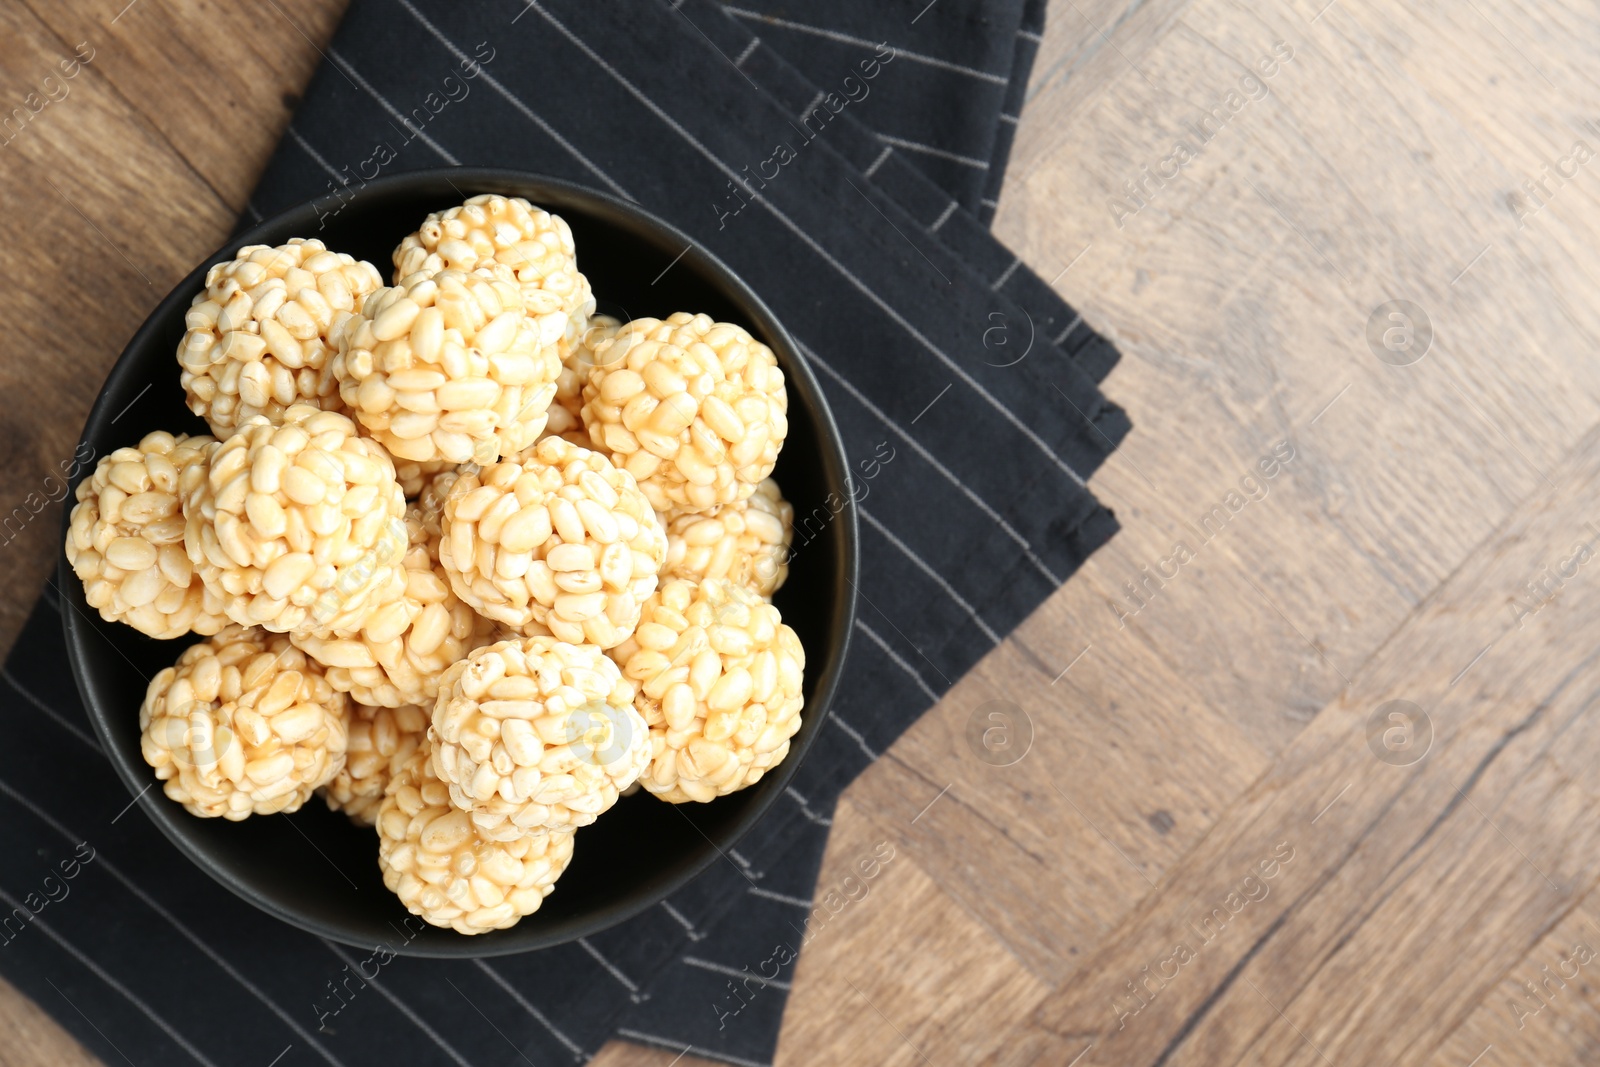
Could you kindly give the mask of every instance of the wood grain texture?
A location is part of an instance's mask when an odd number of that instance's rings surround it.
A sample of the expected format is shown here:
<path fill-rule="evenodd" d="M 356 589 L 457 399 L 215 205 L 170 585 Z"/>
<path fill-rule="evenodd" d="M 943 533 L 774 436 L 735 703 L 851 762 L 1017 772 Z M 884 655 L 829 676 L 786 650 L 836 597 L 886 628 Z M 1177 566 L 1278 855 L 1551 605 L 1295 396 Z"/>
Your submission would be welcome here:
<path fill-rule="evenodd" d="M 39 1067 L 43 1064 L 50 1064 L 54 1067 L 92 1067 L 100 1063 L 36 1004 L 4 982 L 0 982 L 0 1031 L 6 1038 L 0 1041 L 0 1067 Z"/>
<path fill-rule="evenodd" d="M 1600 440 L 1600 198 L 1575 141 L 1600 151 L 1599 15 L 1577 3 L 1338 0 L 1053 0 L 995 229 L 1125 354 L 1105 386 L 1137 426 L 1093 481 L 1125 529 L 853 785 L 836 813 L 823 882 L 882 842 L 896 851 L 882 878 L 801 955 L 778 1055 L 783 1067 L 820 1064 L 1593 1064 L 1600 1056 L 1600 756 L 1597 571 L 1600 518 Z M 19 101 L 83 41 L 95 50 L 70 89 L 0 150 L 0 181 L 16 201 L 0 318 L 19 355 L 0 364 L 9 397 L 0 503 L 31 515 L 4 543 L 0 647 L 10 642 L 56 548 L 46 475 L 65 457 L 104 371 L 150 305 L 232 225 L 342 10 L 339 0 L 279 0 L 260 9 L 190 0 L 16 5 L 0 12 L 0 101 Z M 17 1034 L 0 1064 L 89 1062 L 85 1053 L 12 990 L 0 986 L 0 1023 Z M 966 741 L 969 718 L 995 700 L 1016 706 L 1032 733 L 1025 756 L 1005 767 L 978 760 Z M 1414 363 L 1371 347 L 1368 320 L 1394 299 L 1422 307 L 1433 339 Z M 611 1067 L 667 1067 L 675 1053 L 612 1041 L 595 1061 Z M 1425 757 L 1409 763 L 1405 718 L 1388 718 L 1390 700 L 1411 701 L 1431 730 Z"/>
<path fill-rule="evenodd" d="M 186 0 L 176 3 L 142 1 L 124 12 L 112 28 L 94 4 L 29 4 L 63 43 L 116 37 L 115 45 L 96 56 L 103 74 L 129 106 L 154 127 L 184 163 L 236 217 L 246 212 L 246 200 L 277 143 L 342 14 L 346 3 L 321 0 L 276 0 L 260 5 L 238 5 L 206 0 Z"/>
<path fill-rule="evenodd" d="M 848 905 L 806 944 L 796 969 L 795 992 L 786 1010 L 778 1062 L 867 1063 L 916 1067 L 936 1048 L 943 1063 L 980 1063 L 992 1060 L 1012 1027 L 1023 1023 L 1050 988 L 916 864 L 914 850 L 895 845 L 881 817 L 870 818 L 855 800 L 846 800 L 838 808 L 818 886 L 838 886 L 863 856 L 890 855 L 864 898 Z M 935 955 L 925 951 L 932 944 L 942 947 Z"/>
<path fill-rule="evenodd" d="M 94 1067 L 101 1062 L 86 1051 L 44 1011 L 8 984 L 0 981 L 0 1032 L 6 1036 L 0 1043 L 0 1067 L 37 1067 L 47 1064 L 57 1067 Z"/>
<path fill-rule="evenodd" d="M 0 112 L 8 116 L 32 94 L 45 105 L 28 121 L 0 129 L 0 183 L 7 191 L 9 238 L 0 244 L 0 267 L 8 283 L 0 295 L 0 322 L 13 354 L 0 364 L 0 386 L 9 401 L 1 438 L 8 459 L 0 478 L 0 647 L 8 648 L 55 562 L 63 486 L 59 479 L 98 388 L 128 338 L 165 293 L 230 231 L 343 9 L 343 2 L 284 0 L 259 7 L 194 0 L 139 0 L 135 3 L 12 4 L 0 12 Z M 86 57 L 69 79 L 60 63 Z"/>
<path fill-rule="evenodd" d="M 1046 1062 L 1095 1042 L 1093 1062 L 1310 1062 L 1321 1054 L 1349 1062 L 1408 1062 L 1425 1057 L 1462 1017 L 1600 878 L 1590 859 L 1600 822 L 1593 768 L 1600 728 L 1591 710 L 1600 685 L 1600 662 L 1590 649 L 1573 650 L 1569 635 L 1600 620 L 1600 599 L 1574 587 L 1517 628 L 1506 595 L 1587 534 L 1600 484 L 1600 441 L 1592 435 L 1553 476 L 1558 488 L 1535 501 L 1438 592 L 1379 653 L 1351 688 L 1320 714 L 1116 933 L 1042 1006 L 1033 1023 L 1041 1041 L 1018 1039 L 1011 1062 Z M 1403 767 L 1378 758 L 1393 721 L 1372 714 L 1395 699 L 1409 701 L 1431 726 L 1431 745 Z M 1276 874 L 1226 906 L 1214 931 L 1200 919 L 1284 843 L 1294 855 Z M 1152 981 L 1144 1005 L 1126 983 L 1142 984 L 1145 965 L 1173 979 Z M 1159 967 L 1179 945 L 1189 945 L 1195 960 Z M 1355 990 L 1381 990 L 1390 996 L 1357 996 Z"/>

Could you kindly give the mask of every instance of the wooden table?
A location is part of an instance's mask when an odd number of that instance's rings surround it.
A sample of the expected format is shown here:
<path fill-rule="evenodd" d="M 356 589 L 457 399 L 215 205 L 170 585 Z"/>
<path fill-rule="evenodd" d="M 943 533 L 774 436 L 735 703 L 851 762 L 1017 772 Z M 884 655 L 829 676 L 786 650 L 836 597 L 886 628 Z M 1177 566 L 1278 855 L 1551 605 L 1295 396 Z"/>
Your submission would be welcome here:
<path fill-rule="evenodd" d="M 1600 1060 L 1600 772 L 1600 666 L 1588 648 L 1600 631 L 1600 359 L 1600 199 L 1600 86 L 1591 72 L 1600 30 L 1592 5 L 1550 0 L 1535 9 L 1506 0 L 1257 0 L 1057 0 L 995 229 L 1125 353 L 1105 389 L 1131 412 L 1137 428 L 1093 482 L 1125 529 L 850 789 L 838 811 L 819 895 L 883 842 L 895 851 L 867 897 L 836 915 L 800 957 L 779 1064 L 1475 1064 L 1592 1064 Z M 184 0 L 93 0 L 53 6 L 27 0 L 0 10 L 0 101 L 20 101 L 84 41 L 93 58 L 0 153 L 8 232 L 1 244 L 6 456 L 0 501 L 43 511 L 8 538 L 0 639 L 8 644 L 46 575 L 58 521 L 45 478 L 67 455 L 106 367 L 152 305 L 230 227 L 339 16 L 339 0 L 278 0 L 263 7 Z M 5 989 L 0 1064 L 76 1063 L 91 1059 L 33 1005 Z M 992 698 L 1022 707 L 1035 733 L 1027 756 L 1006 768 L 975 761 L 962 739 L 968 714 Z M 665 1066 L 672 1056 L 613 1042 L 598 1062 Z"/>

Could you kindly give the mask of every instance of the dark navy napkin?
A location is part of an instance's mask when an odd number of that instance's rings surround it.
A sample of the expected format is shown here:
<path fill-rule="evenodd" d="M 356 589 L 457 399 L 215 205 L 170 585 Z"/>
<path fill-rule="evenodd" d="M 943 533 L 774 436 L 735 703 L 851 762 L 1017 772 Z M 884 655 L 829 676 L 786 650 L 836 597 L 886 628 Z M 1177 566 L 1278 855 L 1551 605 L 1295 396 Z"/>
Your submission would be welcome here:
<path fill-rule="evenodd" d="M 830 720 L 782 803 L 722 862 L 659 907 L 601 935 L 544 952 L 480 962 L 392 959 L 321 941 L 268 918 L 201 875 L 137 812 L 100 755 L 65 668 L 57 596 L 47 590 L 3 671 L 10 741 L 0 758 L 0 884 L 0 970 L 107 1062 L 447 1064 L 584 1062 L 612 1035 L 739 1064 L 771 1062 L 795 959 L 836 908 L 837 888 L 815 885 L 833 806 L 844 787 L 1117 529 L 1083 484 L 1128 430 L 1127 418 L 1097 390 L 1117 353 L 987 231 L 1044 13 L 1038 0 L 713 5 L 705 0 L 596 5 L 570 0 L 449 5 L 441 0 L 355 0 L 249 206 L 254 217 L 318 196 L 326 211 L 375 173 L 460 164 L 511 166 L 580 181 L 634 200 L 693 234 L 749 281 L 796 335 L 821 380 L 843 433 L 862 508 L 861 612 L 853 651 Z"/>

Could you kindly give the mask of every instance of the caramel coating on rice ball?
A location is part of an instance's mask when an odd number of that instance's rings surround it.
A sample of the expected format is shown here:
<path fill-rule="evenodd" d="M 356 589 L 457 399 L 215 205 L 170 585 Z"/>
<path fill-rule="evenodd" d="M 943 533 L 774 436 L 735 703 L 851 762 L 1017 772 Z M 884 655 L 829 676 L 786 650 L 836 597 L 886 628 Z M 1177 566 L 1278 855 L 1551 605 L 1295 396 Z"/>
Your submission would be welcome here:
<path fill-rule="evenodd" d="M 633 475 L 656 510 L 702 511 L 744 499 L 770 474 L 788 431 L 785 379 L 772 351 L 740 327 L 681 312 L 665 320 L 637 319 L 623 326 L 613 338 L 595 344 L 595 365 L 584 388 L 583 422 L 593 442 Z"/>
<path fill-rule="evenodd" d="M 383 286 L 376 266 L 330 250 L 319 240 L 294 239 L 278 248 L 263 245 L 242 247 L 234 259 L 210 268 L 204 291 L 196 296 L 186 316 L 186 333 L 177 353 L 189 409 L 204 418 L 218 439 L 226 439 L 250 416 L 261 415 L 277 425 L 288 406 L 303 402 L 334 411 L 343 407 L 331 366 L 335 336 L 344 320 L 359 309 L 366 296 Z"/>
<path fill-rule="evenodd" d="M 622 667 L 624 676 L 640 685 L 634 704 L 650 727 L 652 747 L 651 765 L 640 780 L 646 790 L 670 802 L 707 801 L 753 784 L 787 755 L 790 739 L 801 726 L 804 651 L 795 632 L 782 622 L 778 609 L 733 583 L 714 579 L 699 583 L 670 578 L 649 601 L 635 635 L 609 653 Z"/>
<path fill-rule="evenodd" d="M 531 445 L 543 430 L 561 366 L 557 343 L 567 322 L 560 310 L 539 317 L 529 314 L 517 285 L 508 268 L 492 266 L 470 271 L 418 272 L 372 295 L 339 335 L 339 350 L 332 363 L 343 400 L 360 424 L 399 461 L 489 462 Z"/>
<path fill-rule="evenodd" d="M 346 415 L 297 404 L 286 411 L 281 427 L 255 415 L 212 452 L 209 464 L 188 466 L 181 481 L 187 551 L 206 587 L 220 597 L 230 620 L 276 632 L 354 633 L 374 610 L 403 590 L 402 560 L 408 544 L 404 499 L 389 457 L 377 443 L 361 436 Z"/>
<path fill-rule="evenodd" d="M 154 638 L 169 639 L 191 632 L 214 635 L 228 623 L 220 599 L 206 590 L 183 546 L 184 526 L 179 490 L 183 470 L 192 463 L 204 463 L 213 438 L 156 432 L 146 435 L 136 447 L 122 448 L 101 459 L 92 475 L 79 483 L 65 543 L 66 557 L 84 586 L 86 599 L 108 621 L 121 621 Z"/>
<path fill-rule="evenodd" d="M 547 637 L 531 637 L 481 648 L 447 670 L 431 717 L 436 771 L 449 786 L 451 798 L 485 836 L 499 840 L 539 828 L 587 825 L 616 802 L 620 790 L 635 782 L 650 758 L 649 731 L 633 706 L 634 688 L 605 654 L 590 645 L 573 645 Z"/>
<path fill-rule="evenodd" d="M 446 269 L 469 271 L 495 263 L 511 270 L 520 286 L 529 314 L 539 317 L 558 311 L 566 317 L 559 341 L 562 357 L 569 356 L 576 348 L 596 304 L 588 281 L 577 268 L 574 240 L 566 221 L 521 199 L 483 193 L 468 199 L 464 204 L 428 216 L 419 230 L 403 239 L 393 254 L 396 281 L 418 272 L 434 273 Z"/>
<path fill-rule="evenodd" d="M 504 842 L 491 841 L 478 832 L 468 815 L 451 804 L 447 787 L 432 771 L 430 747 L 426 741 L 395 772 L 378 809 L 379 862 L 385 884 L 409 910 L 429 923 L 469 935 L 510 927 L 523 917 L 537 911 L 571 861 L 575 831 L 569 829 L 529 831 Z"/>
<path fill-rule="evenodd" d="M 441 562 L 457 595 L 481 614 L 533 634 L 544 629 L 564 641 L 612 647 L 632 632 L 643 600 L 653 592 L 666 551 L 665 535 L 658 518 L 630 475 L 614 467 L 604 456 L 555 437 L 540 441 L 528 462 L 505 461 L 457 477 L 444 506 Z"/>
<path fill-rule="evenodd" d="M 378 707 L 352 702 L 346 719 L 347 747 L 345 764 L 319 791 L 330 810 L 342 811 L 359 825 L 373 826 L 389 783 L 408 759 L 425 743 L 429 719 L 427 709 L 413 705 L 396 708 Z"/>
<path fill-rule="evenodd" d="M 406 526 L 410 545 L 403 560 L 405 584 L 403 593 L 375 610 L 357 634 L 345 638 L 292 634 L 294 643 L 323 665 L 330 684 L 337 690 L 350 693 L 359 703 L 394 708 L 415 704 L 431 706 L 438 693 L 439 679 L 446 669 L 475 648 L 491 642 L 492 622 L 476 613 L 455 595 L 438 561 L 439 526 L 436 499 L 432 501 L 433 513 L 420 501 L 407 507 Z"/>
<path fill-rule="evenodd" d="M 783 498 L 775 481 L 768 477 L 747 500 L 720 506 L 708 513 L 680 512 L 667 516 L 668 554 L 661 576 L 701 580 L 709 578 L 730 580 L 767 599 L 786 581 L 794 512 L 792 505 Z"/>
<path fill-rule="evenodd" d="M 150 681 L 140 713 L 141 752 L 170 797 L 196 816 L 241 820 L 251 815 L 294 811 L 343 767 L 346 750 L 346 698 L 329 687 L 319 667 L 281 636 L 231 625 L 213 637 L 185 649 L 174 666 L 163 669 Z"/>

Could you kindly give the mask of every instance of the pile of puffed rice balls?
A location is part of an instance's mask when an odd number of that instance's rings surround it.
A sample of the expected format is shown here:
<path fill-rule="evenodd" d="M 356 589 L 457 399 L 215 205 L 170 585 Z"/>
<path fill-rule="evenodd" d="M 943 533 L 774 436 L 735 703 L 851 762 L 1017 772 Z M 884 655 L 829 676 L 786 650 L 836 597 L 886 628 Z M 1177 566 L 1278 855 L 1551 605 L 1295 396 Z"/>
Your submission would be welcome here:
<path fill-rule="evenodd" d="M 156 432 L 103 458 L 78 488 L 65 550 L 93 608 L 156 639 L 202 635 L 150 683 L 141 708 L 142 752 L 170 798 L 197 816 L 236 819 L 296 810 L 313 795 L 377 832 L 383 881 L 416 916 L 467 935 L 505 928 L 537 910 L 571 860 L 576 833 L 638 787 L 670 803 L 706 802 L 753 784 L 784 758 L 801 721 L 804 650 L 770 599 L 786 577 L 793 511 L 769 476 L 787 433 L 785 381 L 772 351 L 739 326 L 685 313 L 622 323 L 598 314 L 567 223 L 521 199 L 485 194 L 430 216 L 395 249 L 392 287 L 375 267 L 310 240 L 247 248 L 211 269 L 189 312 L 177 357 L 189 408 L 208 423 L 210 436 Z"/>

